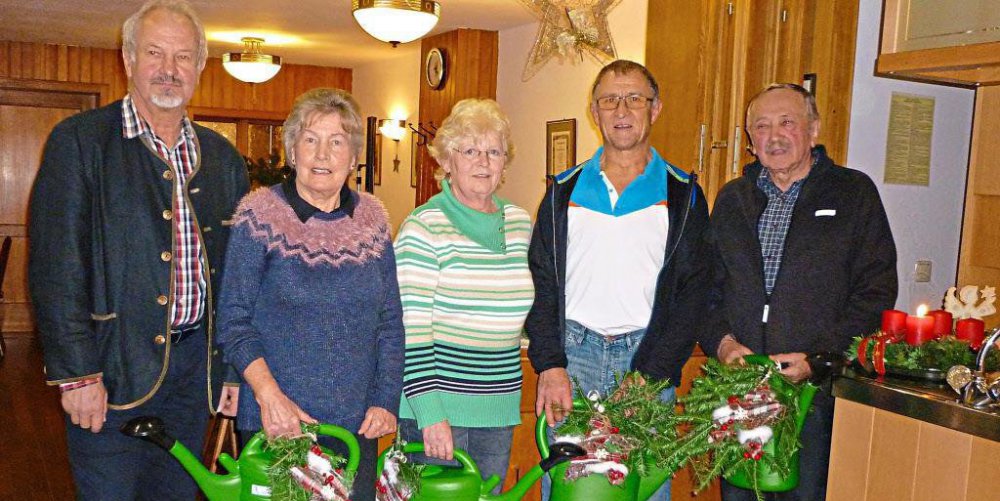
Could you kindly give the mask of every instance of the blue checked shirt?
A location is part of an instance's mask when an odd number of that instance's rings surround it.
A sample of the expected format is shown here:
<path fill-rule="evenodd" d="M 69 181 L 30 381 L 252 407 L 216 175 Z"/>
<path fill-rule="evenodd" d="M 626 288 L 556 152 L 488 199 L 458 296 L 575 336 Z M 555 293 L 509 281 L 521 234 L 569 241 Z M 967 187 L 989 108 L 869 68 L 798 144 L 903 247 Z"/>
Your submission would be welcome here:
<path fill-rule="evenodd" d="M 785 241 L 792 217 L 794 207 L 801 192 L 801 187 L 806 178 L 795 181 L 786 192 L 782 192 L 772 181 L 766 168 L 762 168 L 757 180 L 757 185 L 766 195 L 768 199 L 767 205 L 758 222 L 758 235 L 762 251 L 764 277 L 766 292 L 769 296 L 772 293 L 782 260 Z"/>

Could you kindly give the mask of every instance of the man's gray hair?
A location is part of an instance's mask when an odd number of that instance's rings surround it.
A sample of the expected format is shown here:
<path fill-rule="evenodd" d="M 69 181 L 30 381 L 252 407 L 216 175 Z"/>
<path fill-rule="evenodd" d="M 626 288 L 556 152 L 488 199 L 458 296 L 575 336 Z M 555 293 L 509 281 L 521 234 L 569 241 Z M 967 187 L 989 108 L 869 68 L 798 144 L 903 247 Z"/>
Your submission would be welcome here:
<path fill-rule="evenodd" d="M 341 120 L 342 126 L 348 136 L 352 153 L 356 158 L 360 152 L 364 142 L 363 125 L 358 103 L 349 92 L 341 89 L 331 88 L 314 88 L 297 97 L 288 116 L 283 125 L 283 139 L 286 156 L 294 162 L 294 147 L 304 127 L 317 115 L 337 114 Z"/>
<path fill-rule="evenodd" d="M 806 105 L 808 119 L 812 122 L 818 121 L 820 117 L 816 100 L 813 94 L 800 85 L 792 83 L 773 83 L 768 85 L 765 89 L 753 96 L 749 102 L 747 107 L 745 121 L 749 119 L 749 114 L 754 104 L 759 98 L 768 93 L 775 90 L 784 89 L 791 90 L 799 94 L 803 99 Z"/>
<path fill-rule="evenodd" d="M 192 24 L 198 36 L 198 68 L 202 69 L 206 62 L 208 53 L 207 42 L 204 27 L 196 13 L 186 0 L 149 0 L 136 12 L 125 21 L 122 28 L 123 51 L 131 62 L 135 62 L 137 54 L 137 33 L 143 19 L 152 11 L 162 9 L 187 18 Z"/>

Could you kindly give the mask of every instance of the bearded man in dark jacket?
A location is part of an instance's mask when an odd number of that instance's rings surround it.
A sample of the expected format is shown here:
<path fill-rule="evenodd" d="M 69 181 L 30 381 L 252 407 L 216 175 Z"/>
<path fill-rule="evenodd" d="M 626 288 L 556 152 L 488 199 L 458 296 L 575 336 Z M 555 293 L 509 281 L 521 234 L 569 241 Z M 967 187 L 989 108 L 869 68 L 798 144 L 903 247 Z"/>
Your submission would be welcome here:
<path fill-rule="evenodd" d="M 151 0 L 124 23 L 122 52 L 130 90 L 123 100 L 69 118 L 56 126 L 47 142 L 31 198 L 29 283 L 50 386 L 59 386 L 66 420 L 69 453 L 78 499 L 193 499 L 197 487 L 176 460 L 154 445 L 120 434 L 118 427 L 137 415 L 153 415 L 162 418 L 171 434 L 194 450 L 200 450 L 210 412 L 235 413 L 238 385 L 222 386 L 224 366 L 213 341 L 214 287 L 221 278 L 230 220 L 237 203 L 249 188 L 245 166 L 238 152 L 220 135 L 189 120 L 185 112 L 208 56 L 204 30 L 194 11 L 182 0 Z M 229 371 L 227 381 L 237 383 L 235 371 Z"/>
<path fill-rule="evenodd" d="M 746 128 L 757 161 L 745 167 L 743 176 L 726 184 L 717 197 L 711 218 L 713 284 L 709 297 L 709 309 L 700 341 L 706 354 L 715 354 L 724 363 L 738 363 L 745 354 L 766 353 L 783 367 L 781 372 L 796 382 L 812 376 L 806 354 L 821 352 L 843 353 L 854 336 L 869 334 L 878 328 L 881 311 L 893 308 L 897 293 L 896 250 L 887 217 L 874 183 L 864 173 L 835 165 L 816 141 L 820 124 L 814 96 L 795 84 L 773 84 L 752 99 L 747 110 Z M 825 500 L 833 411 L 833 396 L 820 391 L 801 435 L 800 484 L 793 492 L 767 494 L 770 500 Z M 723 482 L 723 500 L 755 500 L 754 493 Z"/>

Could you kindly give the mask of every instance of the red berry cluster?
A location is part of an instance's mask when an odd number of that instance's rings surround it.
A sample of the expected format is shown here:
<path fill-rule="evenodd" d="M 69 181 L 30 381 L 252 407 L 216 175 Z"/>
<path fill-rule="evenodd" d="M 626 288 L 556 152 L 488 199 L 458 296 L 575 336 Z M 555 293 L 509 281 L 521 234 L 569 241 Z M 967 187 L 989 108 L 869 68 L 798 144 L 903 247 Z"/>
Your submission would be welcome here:
<path fill-rule="evenodd" d="M 612 485 L 620 485 L 624 481 L 625 475 L 620 471 L 616 469 L 612 469 L 607 472 L 607 477 L 609 481 Z"/>
<path fill-rule="evenodd" d="M 756 461 L 759 461 L 763 455 L 762 444 L 760 441 L 755 440 L 751 440 L 744 445 L 749 449 L 742 454 L 745 459 L 752 459 Z"/>

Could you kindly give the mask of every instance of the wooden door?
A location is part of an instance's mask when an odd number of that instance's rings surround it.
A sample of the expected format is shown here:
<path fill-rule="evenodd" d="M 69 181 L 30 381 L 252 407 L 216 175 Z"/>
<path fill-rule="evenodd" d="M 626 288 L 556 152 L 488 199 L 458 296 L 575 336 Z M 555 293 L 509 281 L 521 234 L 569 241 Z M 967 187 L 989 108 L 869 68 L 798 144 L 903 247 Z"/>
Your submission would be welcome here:
<path fill-rule="evenodd" d="M 965 208 L 961 240 L 958 276 L 958 286 L 971 285 L 1000 287 L 1000 225 L 996 224 L 1000 216 L 1000 142 L 996 141 L 996 132 L 1000 127 L 1000 86 L 990 86 L 977 89 Z M 1000 315 L 992 315 L 984 318 L 988 329 L 1000 325 Z"/>
<path fill-rule="evenodd" d="M 45 141 L 52 128 L 60 121 L 80 111 L 96 107 L 99 102 L 103 86 L 90 84 L 70 84 L 24 80 L 0 79 L 0 154 L 0 238 L 9 235 L 14 239 L 3 285 L 4 296 L 2 332 L 32 332 L 34 328 L 27 286 L 27 240 L 28 202 L 31 188 L 38 170 Z"/>
<path fill-rule="evenodd" d="M 685 170 L 696 172 L 710 204 L 726 179 L 718 174 L 725 157 L 731 132 L 729 116 L 734 57 L 733 46 L 735 4 L 731 1 L 719 0 L 692 2 L 688 0 L 664 0 L 649 3 L 647 47 L 647 66 L 658 81 L 664 109 L 651 134 L 652 144 L 667 161 Z"/>

